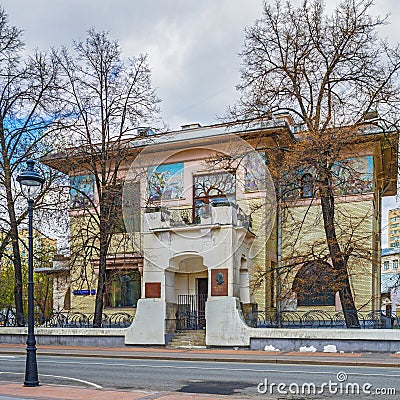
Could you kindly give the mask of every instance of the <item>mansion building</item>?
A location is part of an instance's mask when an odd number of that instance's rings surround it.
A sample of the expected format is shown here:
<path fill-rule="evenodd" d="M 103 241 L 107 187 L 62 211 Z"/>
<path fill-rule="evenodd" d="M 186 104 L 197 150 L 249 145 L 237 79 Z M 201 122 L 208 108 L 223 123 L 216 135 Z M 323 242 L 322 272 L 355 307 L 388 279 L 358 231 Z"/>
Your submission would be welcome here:
<path fill-rule="evenodd" d="M 319 201 L 313 189 L 313 171 L 299 171 L 291 185 L 291 194 L 284 194 L 274 171 L 270 170 L 268 152 L 275 148 L 277 153 L 298 139 L 291 117 L 285 114 L 254 122 L 201 126 L 197 124 L 183 126 L 181 130 L 158 134 L 149 129 L 139 129 L 137 136 L 126 140 L 127 155 L 119 170 L 120 188 L 114 199 L 120 210 L 121 224 L 107 255 L 105 313 L 124 311 L 135 315 L 127 340 L 128 344 L 167 344 L 175 331 L 185 329 L 206 329 L 208 345 L 214 341 L 212 326 L 222 315 L 231 314 L 226 330 L 251 310 L 275 311 L 342 310 L 338 293 L 326 285 L 327 276 L 321 273 L 330 262 L 329 257 L 324 256 L 324 261 L 310 259 L 310 254 L 328 254 Z M 348 261 L 351 287 L 357 309 L 365 311 L 380 309 L 380 240 L 381 198 L 395 194 L 397 189 L 397 134 L 386 134 L 367 125 L 363 140 L 355 144 L 353 154 L 343 154 L 343 158 L 357 175 L 357 180 L 344 168 L 338 166 L 338 188 L 335 198 L 339 240 L 344 247 L 350 240 L 354 241 L 354 250 Z M 63 310 L 66 304 L 71 311 L 93 313 L 99 263 L 98 259 L 75 257 L 73 253 L 83 239 L 73 233 L 85 225 L 85 209 L 96 204 L 97 198 L 93 176 L 85 168 L 85 161 L 73 163 L 68 152 L 47 156 L 42 162 L 70 176 L 71 256 L 53 273 L 67 276 L 64 297 L 59 294 L 58 310 Z"/>

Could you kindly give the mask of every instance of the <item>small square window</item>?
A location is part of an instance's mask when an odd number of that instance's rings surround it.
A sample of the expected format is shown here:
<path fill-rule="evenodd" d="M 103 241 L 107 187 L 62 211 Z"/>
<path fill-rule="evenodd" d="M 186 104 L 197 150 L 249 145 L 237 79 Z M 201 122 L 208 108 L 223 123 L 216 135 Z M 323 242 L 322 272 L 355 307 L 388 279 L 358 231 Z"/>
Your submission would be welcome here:
<path fill-rule="evenodd" d="M 389 261 L 384 261 L 384 270 L 388 270 L 389 268 Z"/>

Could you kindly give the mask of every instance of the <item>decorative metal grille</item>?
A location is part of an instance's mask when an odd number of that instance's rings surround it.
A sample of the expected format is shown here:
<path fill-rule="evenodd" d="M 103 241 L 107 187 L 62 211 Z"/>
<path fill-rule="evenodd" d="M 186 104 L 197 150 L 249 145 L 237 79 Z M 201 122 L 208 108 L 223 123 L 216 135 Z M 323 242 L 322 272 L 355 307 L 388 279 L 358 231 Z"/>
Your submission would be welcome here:
<path fill-rule="evenodd" d="M 249 326 L 257 328 L 333 328 L 339 329 L 346 328 L 345 317 L 343 312 L 329 312 L 321 310 L 312 310 L 307 312 L 295 311 L 269 312 L 263 311 L 251 311 L 245 315 L 245 321 Z M 367 312 L 357 312 L 357 316 L 362 329 L 399 329 L 400 325 L 400 318 L 394 314 L 388 315 L 379 310 Z M 356 325 L 356 315 L 349 314 L 350 321 L 354 321 L 354 328 Z"/>
<path fill-rule="evenodd" d="M 207 294 L 202 294 L 198 295 L 178 295 L 178 308 L 176 318 L 176 330 L 197 330 L 205 328 L 206 323 L 205 316 L 205 303 L 207 300 Z"/>

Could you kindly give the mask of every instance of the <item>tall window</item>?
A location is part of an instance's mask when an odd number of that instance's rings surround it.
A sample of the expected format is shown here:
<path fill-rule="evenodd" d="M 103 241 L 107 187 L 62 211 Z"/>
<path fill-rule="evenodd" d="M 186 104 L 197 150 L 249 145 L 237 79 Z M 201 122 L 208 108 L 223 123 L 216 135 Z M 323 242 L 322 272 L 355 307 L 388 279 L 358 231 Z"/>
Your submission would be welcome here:
<path fill-rule="evenodd" d="M 316 261 L 305 264 L 297 273 L 293 283 L 292 290 L 297 293 L 298 306 L 326 306 L 335 305 L 335 293 L 331 286 L 335 278 L 331 265 L 322 261 Z"/>
<path fill-rule="evenodd" d="M 394 269 L 398 269 L 398 260 L 396 259 L 392 261 L 393 270 Z"/>
<path fill-rule="evenodd" d="M 311 174 L 310 173 L 302 174 L 301 181 L 300 196 L 303 198 L 309 198 L 313 197 L 313 178 Z"/>
<path fill-rule="evenodd" d="M 139 270 L 107 270 L 107 306 L 115 308 L 124 307 L 137 307 L 137 302 L 141 295 L 141 282 Z"/>
<path fill-rule="evenodd" d="M 74 176 L 70 177 L 70 203 L 71 209 L 91 207 L 94 199 L 94 188 L 95 184 L 94 175 L 84 175 L 80 176 Z"/>
<path fill-rule="evenodd" d="M 266 170 L 267 156 L 265 151 L 253 151 L 246 155 L 244 159 L 245 169 L 245 179 L 244 184 L 246 192 L 252 192 L 256 191 L 265 190 L 267 185 L 267 177 Z"/>
<path fill-rule="evenodd" d="M 123 184 L 120 182 L 115 183 L 117 184 L 109 185 L 105 190 L 103 202 L 104 206 L 107 210 L 108 219 L 113 221 L 112 230 L 114 231 L 111 233 L 125 233 L 126 229 L 124 224 L 122 208 L 122 204 Z"/>

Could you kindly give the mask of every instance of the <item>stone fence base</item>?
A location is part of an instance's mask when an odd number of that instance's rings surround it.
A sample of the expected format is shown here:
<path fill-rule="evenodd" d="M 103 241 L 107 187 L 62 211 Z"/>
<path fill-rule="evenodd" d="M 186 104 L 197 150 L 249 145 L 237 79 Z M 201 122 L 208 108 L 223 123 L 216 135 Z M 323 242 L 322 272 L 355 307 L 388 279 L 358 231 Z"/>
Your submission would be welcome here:
<path fill-rule="evenodd" d="M 313 347 L 318 351 L 323 351 L 326 345 L 336 345 L 337 351 L 350 352 L 400 352 L 400 329 L 330 329 L 326 328 L 310 329 L 303 328 L 299 329 L 281 328 L 251 328 L 244 321 L 239 302 L 235 297 L 220 297 L 207 300 L 206 307 L 206 317 L 207 321 L 206 338 L 206 346 L 221 347 L 233 347 L 250 348 L 256 350 L 262 350 L 267 346 L 271 346 L 282 351 L 299 351 L 301 347 Z"/>
<path fill-rule="evenodd" d="M 38 345 L 52 345 L 75 346 L 89 346 L 112 347 L 121 347 L 125 346 L 125 340 L 126 328 L 41 328 L 35 328 L 35 336 Z M 27 327 L 5 327 L 0 329 L 0 343 L 7 344 L 25 344 L 27 337 Z"/>
<path fill-rule="evenodd" d="M 238 347 L 259 350 L 275 348 L 285 352 L 292 351 L 299 351 L 301 347 L 313 347 L 318 351 L 323 351 L 325 346 L 330 345 L 336 346 L 337 351 L 350 352 L 383 352 L 387 353 L 400 352 L 400 329 L 331 329 L 323 328 L 313 329 L 257 328 L 249 327 L 244 321 L 239 302 L 235 297 L 213 297 L 206 302 L 206 345 L 210 347 L 227 348 Z M 148 311 L 146 307 L 141 308 L 145 311 L 142 315 L 138 313 L 131 326 L 126 328 L 34 328 L 38 345 L 90 346 L 111 347 L 122 347 L 126 345 L 163 345 L 167 344 L 165 332 L 165 302 L 143 302 L 150 307 Z M 0 327 L 0 343 L 17 344 L 25 344 L 27 336 L 27 328 L 21 327 Z M 148 325 L 151 319 L 158 321 L 150 326 L 154 329 L 149 334 Z"/>

